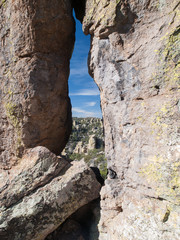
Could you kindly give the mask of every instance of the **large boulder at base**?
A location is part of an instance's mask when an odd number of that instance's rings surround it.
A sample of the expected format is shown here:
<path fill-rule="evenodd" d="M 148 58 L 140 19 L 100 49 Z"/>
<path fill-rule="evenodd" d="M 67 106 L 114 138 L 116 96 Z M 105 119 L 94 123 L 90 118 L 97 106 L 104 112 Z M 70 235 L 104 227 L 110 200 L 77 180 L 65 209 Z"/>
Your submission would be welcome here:
<path fill-rule="evenodd" d="M 100 185 L 97 181 L 94 172 L 82 161 L 78 161 L 70 162 L 53 154 L 49 150 L 44 147 L 35 147 L 37 148 L 27 150 L 26 153 L 17 167 L 12 170 L 0 172 L 2 176 L 6 174 L 7 178 L 1 185 L 0 199 L 1 203 L 0 208 L 0 240 L 43 240 L 47 235 L 53 231 L 78 209 L 93 200 L 99 197 Z"/>

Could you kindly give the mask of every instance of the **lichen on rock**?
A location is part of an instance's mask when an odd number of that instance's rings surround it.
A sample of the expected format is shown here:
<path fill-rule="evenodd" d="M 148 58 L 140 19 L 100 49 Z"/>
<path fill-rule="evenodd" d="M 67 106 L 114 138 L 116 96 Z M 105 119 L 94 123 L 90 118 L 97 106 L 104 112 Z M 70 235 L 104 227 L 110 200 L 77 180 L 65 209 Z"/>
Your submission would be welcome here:
<path fill-rule="evenodd" d="M 105 185 L 101 191 L 101 217 L 99 225 L 100 235 L 99 240 L 114 239 L 149 239 L 158 240 L 170 238 L 174 240 L 180 237 L 180 233 L 177 227 L 180 221 L 179 214 L 179 164 L 180 158 L 179 143 L 180 139 L 179 130 L 179 110 L 178 105 L 180 97 L 179 90 L 179 2 L 175 0 L 157 1 L 158 0 L 144 1 L 131 0 L 127 1 L 86 1 L 86 13 L 83 23 L 83 27 L 85 34 L 91 33 L 91 47 L 89 55 L 89 71 L 100 89 L 101 103 L 105 132 L 105 151 L 107 159 L 107 168 L 110 169 Z M 111 177 L 111 171 L 115 173 L 115 177 Z"/>
<path fill-rule="evenodd" d="M 44 147 L 36 147 L 27 151 L 25 156 L 21 160 L 17 167 L 11 170 L 8 175 L 8 179 L 3 179 L 0 188 L 0 198 L 1 202 L 0 207 L 0 238 L 3 240 L 17 240 L 24 239 L 28 240 L 32 239 L 43 240 L 47 235 L 53 231 L 78 209 L 95 199 L 99 197 L 100 184 L 97 181 L 94 173 L 83 161 L 77 162 L 70 162 L 62 158 L 59 158 Z"/>
<path fill-rule="evenodd" d="M 8 1 L 0 0 L 0 34 L 1 38 L 0 59 L 0 177 L 0 239 L 5 240 L 41 240 L 60 225 L 79 208 L 99 196 L 100 185 L 91 169 L 82 161 L 70 162 L 53 154 L 59 154 L 65 146 L 71 131 L 71 107 L 68 92 L 69 61 L 71 57 L 75 38 L 75 24 L 71 10 L 75 9 L 77 18 L 82 21 L 84 34 L 91 34 L 91 46 L 89 56 L 89 71 L 100 89 L 101 103 L 105 133 L 105 149 L 107 161 L 108 175 L 101 192 L 101 216 L 99 224 L 100 240 L 116 239 L 159 240 L 170 239 L 175 240 L 180 238 L 179 165 L 180 116 L 179 103 L 180 99 L 179 80 L 179 0 L 124 0 L 82 0 L 22 1 L 18 0 Z"/>
<path fill-rule="evenodd" d="M 10 168 L 17 163 L 17 159 L 23 155 L 25 149 L 39 145 L 47 147 L 54 153 L 59 154 L 65 146 L 71 131 L 71 106 L 68 94 L 69 61 L 71 57 L 74 41 L 75 28 L 72 13 L 71 1 L 31 1 L 24 2 L 17 0 L 13 1 L 1 1 L 0 16 L 0 35 L 2 40 L 1 45 L 1 68 L 0 72 L 1 80 L 1 105 L 0 112 L 1 116 L 0 125 L 0 136 L 3 146 L 0 152 L 0 166 Z"/>
<path fill-rule="evenodd" d="M 158 50 L 155 50 L 157 54 L 159 57 L 159 62 L 157 66 L 158 70 L 157 68 L 156 74 L 153 74 L 153 82 L 154 80 L 156 85 L 160 85 L 165 88 L 167 88 L 170 90 L 177 88 L 179 89 L 180 84 L 179 79 L 180 64 L 179 60 L 180 38 L 180 31 L 179 27 L 174 28 L 176 29 L 172 29 L 170 33 L 167 32 L 161 39 L 162 43 L 162 47 Z"/>

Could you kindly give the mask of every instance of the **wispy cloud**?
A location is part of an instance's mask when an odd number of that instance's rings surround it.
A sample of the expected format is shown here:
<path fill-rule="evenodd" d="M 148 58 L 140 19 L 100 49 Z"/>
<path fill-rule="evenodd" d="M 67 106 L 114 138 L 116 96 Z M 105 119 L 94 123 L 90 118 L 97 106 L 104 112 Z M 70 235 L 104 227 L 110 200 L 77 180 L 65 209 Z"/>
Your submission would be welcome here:
<path fill-rule="evenodd" d="M 82 76 L 89 75 L 88 72 L 87 57 L 88 56 L 83 56 L 79 53 L 77 53 L 75 57 L 73 57 L 72 61 L 71 59 L 70 68 L 70 75 L 73 76 Z"/>
<path fill-rule="evenodd" d="M 83 89 L 75 93 L 70 93 L 70 96 L 98 96 L 100 94 L 98 89 Z"/>
<path fill-rule="evenodd" d="M 93 112 L 87 111 L 83 109 L 77 107 L 73 107 L 72 110 L 73 116 L 80 117 L 101 117 L 101 112 Z"/>
<path fill-rule="evenodd" d="M 90 117 L 94 116 L 94 112 L 90 112 L 82 109 L 80 108 L 72 108 L 73 115 L 77 115 L 77 112 L 79 116 L 83 116 L 85 117 L 92 116 Z"/>
<path fill-rule="evenodd" d="M 96 105 L 96 102 L 87 102 L 86 101 L 85 106 L 90 107 L 92 107 Z"/>
<path fill-rule="evenodd" d="M 88 75 L 88 71 L 87 67 L 84 67 L 80 68 L 71 68 L 70 72 L 71 76 L 83 76 Z"/>

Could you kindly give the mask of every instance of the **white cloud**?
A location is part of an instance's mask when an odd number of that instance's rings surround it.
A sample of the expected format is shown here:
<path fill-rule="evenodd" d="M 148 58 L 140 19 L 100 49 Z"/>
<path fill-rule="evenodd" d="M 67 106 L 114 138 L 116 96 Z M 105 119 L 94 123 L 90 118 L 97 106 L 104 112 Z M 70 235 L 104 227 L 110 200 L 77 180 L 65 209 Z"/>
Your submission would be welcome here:
<path fill-rule="evenodd" d="M 78 92 L 74 93 L 71 93 L 68 95 L 73 96 L 98 96 L 100 94 L 98 89 L 83 89 Z"/>
<path fill-rule="evenodd" d="M 90 112 L 82 109 L 80 108 L 75 108 L 77 107 L 74 108 L 73 106 L 72 111 L 74 113 L 80 113 L 87 116 L 93 116 L 94 114 L 94 112 Z"/>
<path fill-rule="evenodd" d="M 87 102 L 84 104 L 88 107 L 92 107 L 96 105 L 96 102 Z"/>
<path fill-rule="evenodd" d="M 73 107 L 72 110 L 73 116 L 80 117 L 101 117 L 101 112 L 90 112 L 77 107 Z"/>
<path fill-rule="evenodd" d="M 83 76 L 88 75 L 88 71 L 87 67 L 84 67 L 80 68 L 71 68 L 70 73 L 71 76 Z"/>

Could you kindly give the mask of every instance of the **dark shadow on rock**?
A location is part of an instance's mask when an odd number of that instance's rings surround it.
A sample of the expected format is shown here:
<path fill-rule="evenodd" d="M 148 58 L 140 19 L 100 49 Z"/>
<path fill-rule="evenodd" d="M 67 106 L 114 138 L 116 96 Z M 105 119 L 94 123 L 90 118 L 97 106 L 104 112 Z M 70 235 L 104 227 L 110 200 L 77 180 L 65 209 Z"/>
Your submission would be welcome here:
<path fill-rule="evenodd" d="M 57 229 L 54 232 L 47 236 L 45 240 L 98 240 L 99 236 L 98 228 L 97 227 L 99 222 L 100 216 L 100 199 L 97 199 L 82 207 L 78 210 L 72 215 Z"/>
<path fill-rule="evenodd" d="M 72 7 L 74 8 L 75 14 L 77 19 L 82 23 L 85 13 L 86 0 L 72 0 Z"/>
<path fill-rule="evenodd" d="M 104 180 L 101 175 L 100 172 L 100 170 L 96 167 L 90 167 L 95 174 L 96 176 L 97 181 L 103 186 L 104 184 Z"/>

